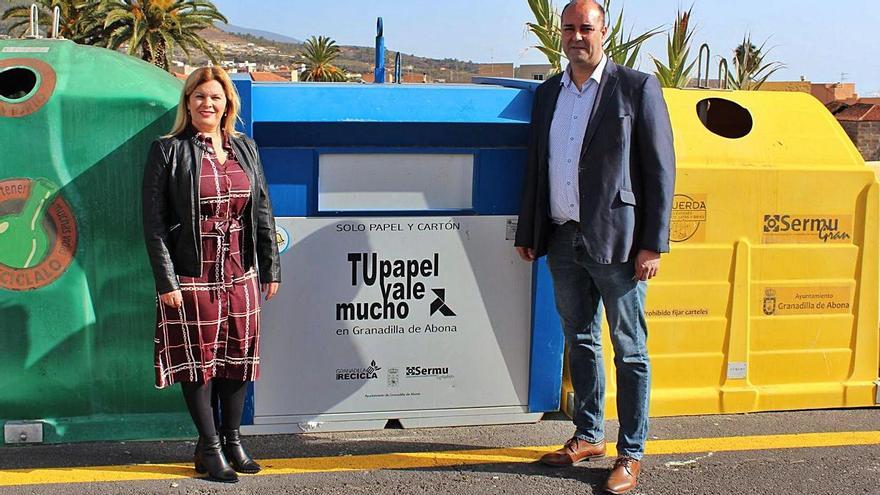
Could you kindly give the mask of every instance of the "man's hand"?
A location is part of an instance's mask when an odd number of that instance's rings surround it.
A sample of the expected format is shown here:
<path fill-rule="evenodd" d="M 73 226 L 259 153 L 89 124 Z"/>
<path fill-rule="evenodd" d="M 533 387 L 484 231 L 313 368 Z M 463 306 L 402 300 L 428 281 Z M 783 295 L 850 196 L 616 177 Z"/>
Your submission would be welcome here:
<path fill-rule="evenodd" d="M 182 294 L 179 289 L 159 295 L 159 298 L 162 304 L 176 309 L 181 307 L 182 303 Z"/>
<path fill-rule="evenodd" d="M 521 259 L 525 261 L 531 262 L 535 261 L 535 250 L 531 248 L 522 247 L 517 245 L 516 250 Z"/>
<path fill-rule="evenodd" d="M 660 253 L 648 250 L 640 250 L 637 255 L 635 262 L 635 274 L 632 280 L 646 281 L 656 276 L 659 272 L 660 260 Z"/>

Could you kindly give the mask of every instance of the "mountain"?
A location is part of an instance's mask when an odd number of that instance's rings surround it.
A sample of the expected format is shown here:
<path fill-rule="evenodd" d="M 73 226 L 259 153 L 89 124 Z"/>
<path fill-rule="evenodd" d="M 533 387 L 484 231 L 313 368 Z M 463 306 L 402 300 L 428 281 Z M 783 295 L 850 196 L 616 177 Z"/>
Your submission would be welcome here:
<path fill-rule="evenodd" d="M 302 43 L 271 41 L 264 37 L 243 33 L 233 33 L 219 28 L 224 26 L 218 26 L 201 31 L 205 39 L 214 44 L 223 52 L 223 60 L 247 61 L 262 64 L 288 65 L 304 63 L 301 55 Z M 471 76 L 478 73 L 478 64 L 448 58 L 444 59 L 434 59 L 402 53 L 404 74 L 426 74 L 430 80 L 444 79 L 449 82 L 470 82 Z M 350 72 L 359 73 L 372 73 L 375 51 L 373 47 L 340 45 L 340 55 L 334 64 Z M 393 68 L 396 52 L 390 46 L 386 53 L 386 67 Z M 206 63 L 206 58 L 195 53 L 190 65 L 202 65 Z M 178 60 L 183 59 L 180 53 L 176 53 Z"/>
<path fill-rule="evenodd" d="M 215 27 L 225 32 L 235 34 L 244 34 L 253 36 L 258 38 L 262 38 L 269 41 L 293 44 L 301 44 L 302 41 L 291 37 L 268 31 L 261 30 L 243 27 L 230 24 L 226 24 L 215 22 Z"/>

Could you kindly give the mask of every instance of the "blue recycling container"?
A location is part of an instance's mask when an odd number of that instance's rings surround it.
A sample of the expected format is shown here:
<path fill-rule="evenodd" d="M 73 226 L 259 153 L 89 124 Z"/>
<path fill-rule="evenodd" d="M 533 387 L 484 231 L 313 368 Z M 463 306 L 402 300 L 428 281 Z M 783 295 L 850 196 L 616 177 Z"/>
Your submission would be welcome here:
<path fill-rule="evenodd" d="M 253 83 L 248 77 L 233 77 L 242 99 L 243 129 L 258 142 L 276 219 L 285 282 L 277 297 L 263 306 L 262 377 L 252 388 L 245 414 L 246 433 L 266 433 L 377 429 L 394 419 L 405 427 L 530 422 L 559 409 L 563 340 L 555 312 L 532 309 L 553 304 L 549 274 L 543 260 L 532 266 L 519 260 L 513 247 L 535 82 L 488 78 L 469 85 L 385 85 L 301 83 Z"/>

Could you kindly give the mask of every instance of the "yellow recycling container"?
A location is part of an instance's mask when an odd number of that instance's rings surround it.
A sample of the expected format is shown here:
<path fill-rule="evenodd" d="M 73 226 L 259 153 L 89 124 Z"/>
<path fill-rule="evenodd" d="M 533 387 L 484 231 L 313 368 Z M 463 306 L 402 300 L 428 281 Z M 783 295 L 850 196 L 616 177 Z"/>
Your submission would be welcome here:
<path fill-rule="evenodd" d="M 878 360 L 880 356 L 878 274 L 878 211 L 880 204 L 877 179 L 832 115 L 809 93 L 741 92 L 665 89 L 675 138 L 677 177 L 671 225 L 672 251 L 663 257 L 660 276 L 649 283 L 647 301 L 652 379 L 651 416 L 660 416 L 870 406 L 877 402 Z M 616 417 L 613 361 L 607 356 L 607 417 Z M 573 394 L 567 372 L 563 384 L 563 411 L 571 413 Z M 604 348 L 612 352 L 606 325 Z"/>

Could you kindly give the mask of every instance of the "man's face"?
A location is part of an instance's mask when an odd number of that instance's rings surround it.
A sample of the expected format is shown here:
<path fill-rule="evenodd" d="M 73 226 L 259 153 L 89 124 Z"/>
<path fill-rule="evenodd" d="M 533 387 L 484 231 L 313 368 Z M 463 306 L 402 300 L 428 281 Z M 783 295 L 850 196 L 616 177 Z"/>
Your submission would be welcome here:
<path fill-rule="evenodd" d="M 604 24 L 603 16 L 594 3 L 586 2 L 579 2 L 568 7 L 563 14 L 562 21 L 562 40 L 563 50 L 567 58 L 574 64 L 586 64 L 594 66 L 598 64 L 602 56 L 603 40 L 607 30 Z"/>

